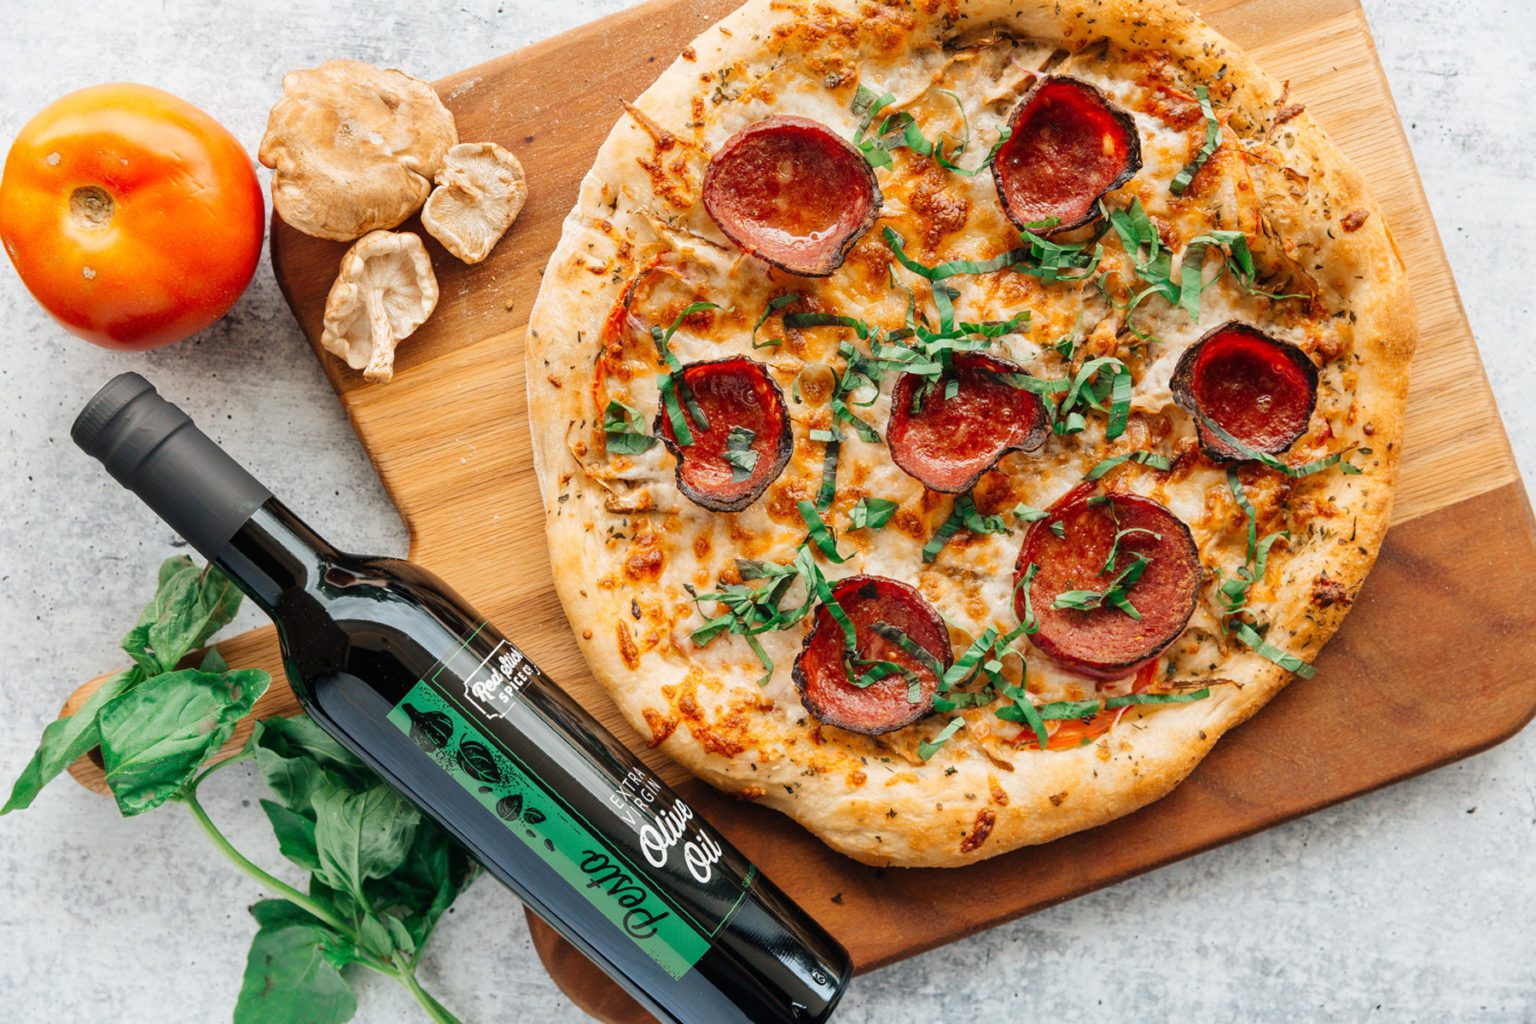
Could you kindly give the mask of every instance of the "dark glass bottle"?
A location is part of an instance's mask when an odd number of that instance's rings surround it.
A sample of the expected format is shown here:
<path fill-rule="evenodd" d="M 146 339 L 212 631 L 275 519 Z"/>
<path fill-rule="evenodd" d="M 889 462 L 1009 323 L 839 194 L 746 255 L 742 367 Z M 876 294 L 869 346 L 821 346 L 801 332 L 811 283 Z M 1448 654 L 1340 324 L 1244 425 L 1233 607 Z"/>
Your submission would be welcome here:
<path fill-rule="evenodd" d="M 828 1018 L 851 973 L 847 953 L 572 699 L 437 577 L 410 562 L 340 553 L 299 520 L 136 373 L 110 381 L 83 410 L 71 431 L 75 441 L 228 575 L 277 625 L 289 683 L 308 714 L 459 840 L 485 867 L 658 1017 L 687 1024 L 818 1022 Z"/>

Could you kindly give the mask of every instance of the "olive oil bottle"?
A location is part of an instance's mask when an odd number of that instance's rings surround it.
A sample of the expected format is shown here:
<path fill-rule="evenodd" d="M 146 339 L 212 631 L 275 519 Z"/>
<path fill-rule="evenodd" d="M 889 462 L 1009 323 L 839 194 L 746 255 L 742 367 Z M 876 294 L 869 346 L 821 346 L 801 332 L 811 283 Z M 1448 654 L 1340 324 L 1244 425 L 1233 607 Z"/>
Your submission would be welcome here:
<path fill-rule="evenodd" d="M 127 372 L 110 381 L 85 407 L 72 428 L 73 440 L 233 580 L 276 623 L 290 685 L 308 714 L 459 840 L 493 874 L 659 1018 L 685 1024 L 820 1022 L 828 1017 L 851 976 L 846 952 L 506 638 L 434 575 L 406 561 L 343 554 L 302 522 L 139 375 Z"/>

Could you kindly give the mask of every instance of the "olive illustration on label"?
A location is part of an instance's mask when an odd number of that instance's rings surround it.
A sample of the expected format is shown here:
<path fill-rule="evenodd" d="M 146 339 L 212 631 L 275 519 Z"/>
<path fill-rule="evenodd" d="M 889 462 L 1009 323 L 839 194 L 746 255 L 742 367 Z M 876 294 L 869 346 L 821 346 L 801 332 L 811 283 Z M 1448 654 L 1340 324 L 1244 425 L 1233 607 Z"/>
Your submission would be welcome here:
<path fill-rule="evenodd" d="M 452 721 L 445 713 L 428 711 L 423 712 L 408 702 L 401 706 L 411 722 L 408 733 L 410 739 L 426 752 L 431 753 L 440 749 L 452 739 L 454 729 Z"/>
<path fill-rule="evenodd" d="M 523 805 L 523 798 L 520 792 L 499 799 L 495 807 L 496 814 L 504 820 L 509 822 L 517 820 L 522 813 Z"/>
<path fill-rule="evenodd" d="M 535 808 L 530 807 L 524 813 L 523 818 L 528 822 L 536 825 L 546 820 L 546 815 L 542 812 Z"/>
<path fill-rule="evenodd" d="M 478 741 L 467 739 L 460 743 L 457 754 L 458 765 L 475 780 L 491 784 L 499 784 L 504 781 L 500 770 L 490 749 Z"/>

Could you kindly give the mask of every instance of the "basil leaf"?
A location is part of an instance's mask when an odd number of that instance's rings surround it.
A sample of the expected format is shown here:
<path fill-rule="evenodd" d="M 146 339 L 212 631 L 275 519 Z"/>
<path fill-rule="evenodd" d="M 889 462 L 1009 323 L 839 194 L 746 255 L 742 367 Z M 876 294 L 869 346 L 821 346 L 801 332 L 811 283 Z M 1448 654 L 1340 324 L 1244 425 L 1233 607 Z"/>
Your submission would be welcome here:
<path fill-rule="evenodd" d="M 1206 133 L 1204 143 L 1192 161 L 1184 166 L 1170 182 L 1170 191 L 1176 196 L 1182 196 L 1192 182 L 1193 178 L 1218 148 L 1222 139 L 1222 129 L 1212 107 L 1207 86 L 1198 84 L 1195 89 L 1204 116 Z"/>
<path fill-rule="evenodd" d="M 769 301 L 762 313 L 754 323 L 750 336 L 751 344 L 754 349 L 779 346 L 781 342 L 773 339 L 760 343 L 757 340 L 758 331 L 771 315 L 801 298 L 801 293 L 794 291 L 779 296 Z"/>
<path fill-rule="evenodd" d="M 736 425 L 731 427 L 727 435 L 724 459 L 731 467 L 731 477 L 734 483 L 744 481 L 750 477 L 758 462 L 761 453 L 751 447 L 755 437 L 755 432 L 744 426 Z"/>
<path fill-rule="evenodd" d="M 668 373 L 658 378 L 658 389 L 678 444 L 685 447 L 694 444 L 693 434 L 678 402 L 687 407 L 688 413 L 700 430 L 710 430 L 707 418 L 692 396 L 683 374 L 683 366 L 670 348 L 670 341 L 687 317 L 701 311 L 721 309 L 717 304 L 700 300 L 686 307 L 665 330 L 653 324 L 650 329 L 659 357 L 668 369 Z"/>
<path fill-rule="evenodd" d="M 1304 679 L 1312 679 L 1316 674 L 1315 668 L 1294 655 L 1271 644 L 1246 623 L 1238 621 L 1233 630 L 1234 635 L 1247 646 L 1263 657 Z"/>
<path fill-rule="evenodd" d="M 1020 502 L 1012 511 L 1012 514 L 1022 522 L 1034 522 L 1049 517 L 1049 512 Z"/>
<path fill-rule="evenodd" d="M 1012 705 L 1000 708 L 994 713 L 999 719 L 1026 724 L 1031 728 L 1042 751 L 1048 747 L 1049 736 L 1040 713 L 1033 703 L 1026 690 L 1021 686 L 1009 686 L 1004 691 L 1004 695 L 1013 701 Z"/>
<path fill-rule="evenodd" d="M 1245 459 L 1257 462 L 1289 477 L 1298 478 L 1309 476 L 1338 465 L 1342 473 L 1355 476 L 1363 471 L 1358 467 L 1342 461 L 1351 449 L 1343 449 L 1298 467 L 1284 462 L 1274 456 L 1255 449 L 1236 438 L 1203 413 L 1197 413 L 1200 423 L 1220 440 L 1234 449 Z"/>
<path fill-rule="evenodd" d="M 479 865 L 445 832 L 425 817 L 418 826 L 411 848 L 401 866 L 386 876 L 365 882 L 365 893 L 371 905 L 381 911 L 400 916 L 417 949 L 424 946 L 442 915 L 460 894 L 479 876 Z"/>
<path fill-rule="evenodd" d="M 835 497 L 837 471 L 842 435 L 834 430 L 813 429 L 809 433 L 810 440 L 825 443 L 822 480 L 814 503 L 817 510 L 823 513 L 829 510 Z"/>
<path fill-rule="evenodd" d="M 97 718 L 102 708 L 141 683 L 144 677 L 143 669 L 136 667 L 111 678 L 101 685 L 73 715 L 51 721 L 44 729 L 38 747 L 18 777 L 4 806 L 0 808 L 0 815 L 29 807 L 46 785 L 67 769 L 70 764 L 100 744 L 100 734 Z"/>
<path fill-rule="evenodd" d="M 658 439 L 643 432 L 639 427 L 639 414 L 634 408 L 616 399 L 611 399 L 606 407 L 602 424 L 608 450 L 616 454 L 633 455 L 647 451 L 657 443 Z"/>
<path fill-rule="evenodd" d="M 257 721 L 245 749 L 252 755 L 267 784 L 283 804 L 293 811 L 307 815 L 313 815 L 312 796 L 322 786 L 338 784 L 360 792 L 373 782 L 373 773 L 354 755 L 305 716 L 290 718 L 276 717 Z"/>
<path fill-rule="evenodd" d="M 1084 478 L 1089 481 L 1096 481 L 1116 467 L 1129 461 L 1144 465 L 1156 470 L 1166 472 L 1172 468 L 1172 463 L 1168 458 L 1155 452 L 1139 450 L 1106 458 L 1094 466 Z"/>
<path fill-rule="evenodd" d="M 122 647 L 149 676 L 172 671 L 187 654 L 204 644 L 210 636 L 231 621 L 241 602 L 241 594 L 220 570 L 210 565 L 199 570 L 187 556 L 176 556 L 163 563 L 159 572 L 159 585 L 155 597 L 143 611 L 137 624 L 123 639 Z"/>
<path fill-rule="evenodd" d="M 362 900 L 365 880 L 386 876 L 402 865 L 412 844 L 420 819 L 419 813 L 396 791 L 381 781 L 358 793 L 337 785 L 320 786 L 311 796 L 317 823 L 315 837 L 320 867 L 315 876 L 330 888 L 350 893 Z"/>
<path fill-rule="evenodd" d="M 310 918 L 310 923 L 282 922 L 262 926 L 253 939 L 242 984 L 233 1015 L 233 1024 L 342 1024 L 352 1018 L 358 1008 L 355 996 L 340 970 L 341 964 L 353 959 L 351 946 L 335 932 Z"/>
<path fill-rule="evenodd" d="M 261 799 L 260 804 L 268 819 L 278 843 L 280 853 L 299 866 L 310 871 L 318 871 L 320 867 L 315 836 L 315 822 L 309 818 L 271 800 Z"/>
<path fill-rule="evenodd" d="M 831 561 L 838 564 L 845 562 L 847 558 L 837 551 L 835 540 L 828 526 L 824 523 L 812 501 L 802 500 L 797 503 L 800 514 L 807 527 L 809 539 L 821 553 Z"/>
<path fill-rule="evenodd" d="M 105 705 L 98 716 L 105 776 L 124 817 L 152 809 L 175 795 L 221 747 L 271 682 L 269 675 L 257 669 L 239 670 L 217 675 L 190 669 L 160 675 Z"/>
<path fill-rule="evenodd" d="M 1207 686 L 1198 690 L 1166 693 L 1136 693 L 1113 697 L 1106 699 L 1104 705 L 1107 711 L 1127 706 L 1187 703 L 1207 699 L 1211 691 Z"/>
<path fill-rule="evenodd" d="M 822 326 L 840 326 L 852 329 L 861 340 L 869 338 L 872 328 L 865 322 L 853 317 L 821 312 L 787 313 L 783 319 L 785 326 L 800 329 Z"/>
<path fill-rule="evenodd" d="M 918 755 L 920 759 L 926 762 L 934 756 L 944 745 L 951 738 L 965 725 L 964 717 L 955 717 L 930 741 L 921 743 L 918 748 Z"/>
<path fill-rule="evenodd" d="M 866 528 L 876 530 L 883 528 L 889 521 L 899 507 L 899 502 L 886 499 L 862 496 L 850 511 L 850 530 Z"/>

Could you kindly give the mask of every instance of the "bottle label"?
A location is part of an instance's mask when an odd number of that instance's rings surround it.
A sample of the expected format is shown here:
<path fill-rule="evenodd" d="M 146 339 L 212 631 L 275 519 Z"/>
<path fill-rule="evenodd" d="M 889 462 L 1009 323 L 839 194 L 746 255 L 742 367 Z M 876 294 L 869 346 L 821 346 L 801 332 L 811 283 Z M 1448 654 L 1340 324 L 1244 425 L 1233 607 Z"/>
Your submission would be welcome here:
<path fill-rule="evenodd" d="M 533 681 L 549 682 L 516 648 L 483 627 L 470 636 L 455 655 L 414 686 L 387 717 L 528 847 L 674 978 L 682 978 L 711 945 L 751 887 L 757 870 L 699 824 L 691 809 L 626 750 L 600 746 L 599 754 L 615 764 L 560 794 L 543 779 L 531 756 L 517 755 L 519 715 L 531 715 L 524 689 Z"/>

